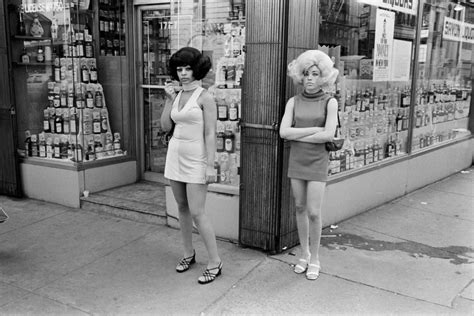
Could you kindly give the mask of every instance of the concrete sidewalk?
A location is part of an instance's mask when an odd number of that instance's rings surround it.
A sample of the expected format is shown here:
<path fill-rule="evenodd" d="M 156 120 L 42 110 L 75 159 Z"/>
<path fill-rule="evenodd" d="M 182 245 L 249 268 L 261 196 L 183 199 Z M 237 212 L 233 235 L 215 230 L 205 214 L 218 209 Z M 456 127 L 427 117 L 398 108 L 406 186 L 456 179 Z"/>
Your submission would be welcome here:
<path fill-rule="evenodd" d="M 473 315 L 474 308 L 474 169 L 471 168 L 330 228 L 325 229 L 321 252 L 322 271 L 319 279 L 313 283 L 291 271 L 299 255 L 299 248 L 290 249 L 279 255 L 272 256 L 220 240 L 218 246 L 224 262 L 223 275 L 209 285 L 198 285 L 197 280 L 206 264 L 205 251 L 199 236 L 194 235 L 198 263 L 184 274 L 175 273 L 174 268 L 182 253 L 179 231 L 160 225 L 145 224 L 110 216 L 29 199 L 16 199 L 0 196 L 0 204 L 11 218 L 0 225 L 0 315 L 171 315 L 296 314 L 447 314 Z"/>

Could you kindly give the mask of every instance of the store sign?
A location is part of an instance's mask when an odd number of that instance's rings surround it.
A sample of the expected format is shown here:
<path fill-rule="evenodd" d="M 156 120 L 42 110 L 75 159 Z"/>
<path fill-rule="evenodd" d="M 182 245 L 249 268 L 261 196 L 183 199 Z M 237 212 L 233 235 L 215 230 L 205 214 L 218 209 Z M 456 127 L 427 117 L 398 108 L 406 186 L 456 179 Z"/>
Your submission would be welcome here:
<path fill-rule="evenodd" d="M 27 3 L 22 2 L 21 8 L 23 12 L 27 13 L 42 12 L 53 12 L 64 11 L 65 7 L 64 0 L 58 0 L 54 1 L 52 0 L 50 1 L 39 1 L 35 3 L 31 3 L 29 0 Z"/>
<path fill-rule="evenodd" d="M 382 8 L 393 10 L 404 13 L 415 15 L 417 14 L 418 0 L 358 0 L 360 3 L 364 3 Z"/>
<path fill-rule="evenodd" d="M 466 22 L 462 22 L 445 16 L 443 26 L 443 40 L 449 40 L 470 43 L 474 43 L 474 25 Z"/>
<path fill-rule="evenodd" d="M 395 12 L 384 10 L 378 8 L 376 15 L 376 25 L 374 49 L 374 62 L 373 81 L 389 81 L 391 77 L 392 59 L 393 40 L 394 36 Z"/>

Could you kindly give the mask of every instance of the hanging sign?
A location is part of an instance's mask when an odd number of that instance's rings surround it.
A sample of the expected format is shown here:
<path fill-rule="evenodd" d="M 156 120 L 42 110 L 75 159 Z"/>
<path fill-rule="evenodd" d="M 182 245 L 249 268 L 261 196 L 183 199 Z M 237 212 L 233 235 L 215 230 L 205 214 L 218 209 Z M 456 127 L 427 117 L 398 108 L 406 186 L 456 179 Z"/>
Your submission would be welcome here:
<path fill-rule="evenodd" d="M 443 26 L 443 40 L 449 40 L 470 43 L 474 43 L 474 24 L 463 22 L 445 16 Z"/>
<path fill-rule="evenodd" d="M 359 2 L 368 4 L 373 5 L 378 7 L 392 10 L 413 15 L 417 15 L 418 0 L 359 0 Z"/>
<path fill-rule="evenodd" d="M 375 38 L 373 54 L 373 70 L 373 81 L 389 81 L 391 76 L 392 60 L 392 54 L 394 33 L 395 13 L 387 10 L 377 9 L 376 14 L 376 21 Z"/>

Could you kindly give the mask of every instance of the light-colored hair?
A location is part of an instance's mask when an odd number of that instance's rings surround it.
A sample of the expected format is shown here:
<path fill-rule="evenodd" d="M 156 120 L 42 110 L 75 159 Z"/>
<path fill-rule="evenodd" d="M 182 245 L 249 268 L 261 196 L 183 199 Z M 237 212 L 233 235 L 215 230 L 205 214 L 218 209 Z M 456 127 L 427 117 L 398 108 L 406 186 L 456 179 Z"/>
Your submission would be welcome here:
<path fill-rule="evenodd" d="M 288 66 L 288 76 L 292 78 L 294 83 L 301 85 L 303 84 L 304 72 L 314 65 L 320 70 L 321 74 L 321 78 L 323 87 L 330 86 L 335 83 L 337 77 L 339 72 L 335 67 L 334 69 L 334 64 L 330 57 L 325 53 L 321 51 L 317 50 L 308 50 L 299 55 L 296 59 L 290 62 Z"/>

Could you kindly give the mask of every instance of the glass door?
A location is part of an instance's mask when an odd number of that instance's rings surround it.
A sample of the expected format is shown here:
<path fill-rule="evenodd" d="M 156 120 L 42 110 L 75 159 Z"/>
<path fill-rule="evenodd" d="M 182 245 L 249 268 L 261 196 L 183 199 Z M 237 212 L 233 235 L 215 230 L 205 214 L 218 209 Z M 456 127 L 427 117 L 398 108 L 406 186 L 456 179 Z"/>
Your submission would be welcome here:
<path fill-rule="evenodd" d="M 138 89 L 137 93 L 143 115 L 141 120 L 143 131 L 143 150 L 142 169 L 147 179 L 147 172 L 159 173 L 163 173 L 164 169 L 166 153 L 166 149 L 161 140 L 164 134 L 160 121 L 161 114 L 163 110 L 165 101 L 164 87 L 165 81 L 169 78 L 167 66 L 171 54 L 170 45 L 170 31 L 173 26 L 171 21 L 170 12 L 170 3 L 166 4 L 139 7 L 137 11 L 137 57 L 138 72 L 137 75 Z"/>

